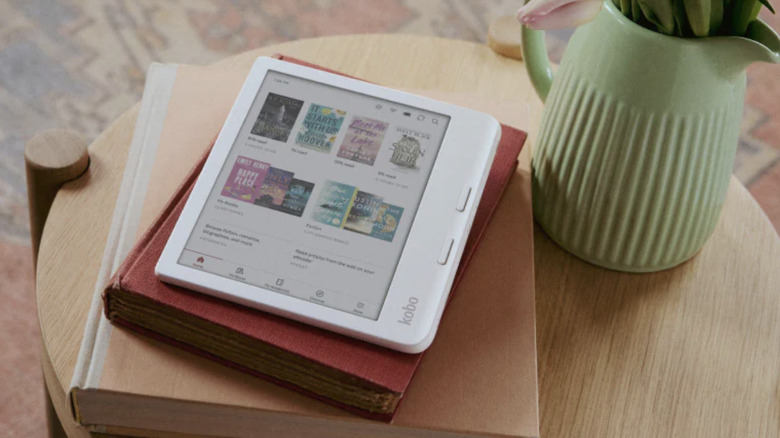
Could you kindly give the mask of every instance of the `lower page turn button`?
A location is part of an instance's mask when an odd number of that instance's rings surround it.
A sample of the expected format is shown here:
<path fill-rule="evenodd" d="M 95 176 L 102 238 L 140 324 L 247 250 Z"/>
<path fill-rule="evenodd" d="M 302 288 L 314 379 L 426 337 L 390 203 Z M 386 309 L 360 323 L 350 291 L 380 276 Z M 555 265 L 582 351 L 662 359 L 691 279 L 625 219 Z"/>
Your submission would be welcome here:
<path fill-rule="evenodd" d="M 454 238 L 448 238 L 444 243 L 441 249 L 437 262 L 442 265 L 445 265 L 447 262 L 454 242 Z"/>

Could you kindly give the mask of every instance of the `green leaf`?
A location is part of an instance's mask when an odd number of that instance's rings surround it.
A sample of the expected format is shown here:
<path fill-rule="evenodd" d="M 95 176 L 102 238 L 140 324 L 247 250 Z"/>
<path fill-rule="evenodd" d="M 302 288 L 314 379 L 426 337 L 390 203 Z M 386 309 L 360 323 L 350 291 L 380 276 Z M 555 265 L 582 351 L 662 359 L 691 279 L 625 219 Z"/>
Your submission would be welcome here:
<path fill-rule="evenodd" d="M 709 35 L 711 14 L 711 5 L 710 0 L 683 0 L 688 21 L 689 24 L 694 35 L 698 37 L 703 37 Z"/>
<path fill-rule="evenodd" d="M 670 0 L 638 0 L 638 3 L 644 15 L 648 21 L 656 26 L 659 32 L 670 35 L 674 35 L 675 31 L 675 24 L 672 4 Z"/>
<path fill-rule="evenodd" d="M 774 15 L 775 11 L 769 0 L 611 0 L 624 15 L 636 23 L 649 29 L 665 34 L 682 37 L 722 35 L 732 35 L 743 36 L 751 22 L 757 19 L 761 7 L 765 7 Z"/>
<path fill-rule="evenodd" d="M 642 24 L 645 18 L 643 13 L 640 7 L 639 8 L 638 0 L 631 0 L 631 10 L 632 16 L 631 14 L 632 19 L 635 23 Z"/>
<path fill-rule="evenodd" d="M 761 7 L 761 3 L 757 0 L 735 0 L 731 3 L 733 7 L 730 14 L 731 22 L 729 34 L 737 36 L 744 36 L 745 33 L 750 22 L 754 21 L 756 19 Z"/>
<path fill-rule="evenodd" d="M 673 14 L 675 23 L 677 27 L 675 34 L 676 36 L 685 37 L 693 35 L 688 22 L 686 11 L 684 5 L 683 0 L 672 0 Z"/>
<path fill-rule="evenodd" d="M 624 15 L 630 19 L 632 18 L 631 11 L 631 0 L 619 0 L 620 4 L 620 9 L 623 14 Z"/>
<path fill-rule="evenodd" d="M 718 34 L 723 21 L 724 7 L 724 2 L 721 0 L 713 0 L 711 4 L 710 16 L 709 23 L 709 35 L 714 35 Z"/>
<path fill-rule="evenodd" d="M 772 6 L 769 2 L 769 0 L 759 0 L 759 2 L 763 5 L 773 14 L 775 14 L 775 11 Z"/>

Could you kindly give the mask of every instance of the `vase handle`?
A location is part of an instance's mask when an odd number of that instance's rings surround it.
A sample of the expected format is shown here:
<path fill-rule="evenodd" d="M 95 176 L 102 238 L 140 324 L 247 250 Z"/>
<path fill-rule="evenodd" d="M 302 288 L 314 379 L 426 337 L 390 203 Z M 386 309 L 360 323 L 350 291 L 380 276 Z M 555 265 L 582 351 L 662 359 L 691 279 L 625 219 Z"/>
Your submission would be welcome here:
<path fill-rule="evenodd" d="M 521 42 L 522 52 L 524 63 L 532 84 L 543 103 L 546 99 L 552 84 L 554 76 L 548 57 L 546 50 L 543 31 L 534 30 L 522 25 Z"/>

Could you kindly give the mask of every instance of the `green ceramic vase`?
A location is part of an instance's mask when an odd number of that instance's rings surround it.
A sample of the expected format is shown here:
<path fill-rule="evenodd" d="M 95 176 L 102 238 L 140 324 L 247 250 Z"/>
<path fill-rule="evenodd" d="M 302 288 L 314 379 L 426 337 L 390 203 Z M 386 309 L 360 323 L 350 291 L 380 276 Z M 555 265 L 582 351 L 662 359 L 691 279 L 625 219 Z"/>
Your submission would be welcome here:
<path fill-rule="evenodd" d="M 523 28 L 523 55 L 531 81 L 545 104 L 539 136 L 532 152 L 534 216 L 546 233 L 566 250 L 591 263 L 619 271 L 644 272 L 661 270 L 683 263 L 698 252 L 714 229 L 725 199 L 737 146 L 746 84 L 745 67 L 754 61 L 777 62 L 780 58 L 780 37 L 761 21 L 752 23 L 746 37 L 677 38 L 656 33 L 627 20 L 609 0 L 594 21 L 578 28 L 570 40 L 553 81 L 541 32 Z"/>

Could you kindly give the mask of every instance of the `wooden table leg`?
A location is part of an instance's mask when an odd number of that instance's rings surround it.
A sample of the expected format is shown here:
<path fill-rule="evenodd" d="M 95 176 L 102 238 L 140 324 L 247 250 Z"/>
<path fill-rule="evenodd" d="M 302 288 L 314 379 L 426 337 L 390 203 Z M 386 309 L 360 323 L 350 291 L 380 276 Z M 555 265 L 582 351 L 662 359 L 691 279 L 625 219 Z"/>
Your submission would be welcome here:
<path fill-rule="evenodd" d="M 499 54 L 513 59 L 522 60 L 521 37 L 521 26 L 514 15 L 506 15 L 496 19 L 490 24 L 488 32 L 488 46 L 495 52 Z"/>
<path fill-rule="evenodd" d="M 37 134 L 27 143 L 25 151 L 25 168 L 26 172 L 33 260 L 34 269 L 37 269 L 37 256 L 45 222 L 58 189 L 65 183 L 79 177 L 88 169 L 89 161 L 86 142 L 80 135 L 64 130 L 51 130 Z M 49 435 L 54 438 L 67 437 L 55 410 L 48 390 L 44 383 L 44 389 L 46 400 L 46 413 Z"/>
<path fill-rule="evenodd" d="M 27 143 L 25 151 L 25 166 L 27 182 L 30 222 L 33 258 L 37 262 L 37 255 L 44 224 L 50 208 L 58 189 L 65 183 L 77 178 L 87 170 L 89 163 L 86 141 L 80 136 L 70 131 L 62 130 L 49 130 L 36 135 Z"/>
<path fill-rule="evenodd" d="M 54 438 L 68 438 L 59 419 L 56 412 L 49 393 L 44 384 L 44 391 L 46 407 L 46 418 L 49 437 Z"/>

